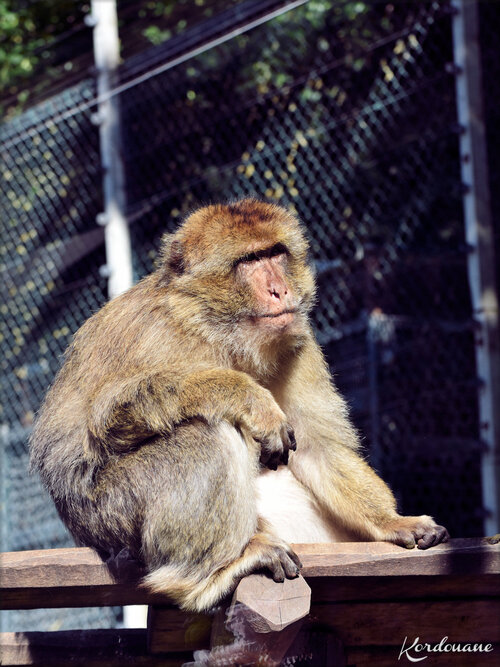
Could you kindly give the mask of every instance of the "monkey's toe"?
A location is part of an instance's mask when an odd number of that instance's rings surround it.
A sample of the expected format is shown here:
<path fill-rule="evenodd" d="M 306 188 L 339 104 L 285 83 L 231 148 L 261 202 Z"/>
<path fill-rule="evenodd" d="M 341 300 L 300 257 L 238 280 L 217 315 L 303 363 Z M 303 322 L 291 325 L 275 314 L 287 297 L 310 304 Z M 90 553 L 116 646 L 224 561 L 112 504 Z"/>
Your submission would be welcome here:
<path fill-rule="evenodd" d="M 271 574 L 274 581 L 279 582 L 283 582 L 287 578 L 296 578 L 300 572 L 301 562 L 293 551 L 283 548 L 282 546 L 274 545 L 269 550 L 263 557 L 261 563 L 263 568 L 267 569 Z"/>
<path fill-rule="evenodd" d="M 417 543 L 418 549 L 427 549 L 440 543 L 446 542 L 449 538 L 449 534 L 446 528 L 437 524 L 432 530 L 427 531 L 418 539 Z"/>
<path fill-rule="evenodd" d="M 268 567 L 271 572 L 274 581 L 280 583 L 285 580 L 285 573 L 280 561 L 277 559 L 273 559 Z"/>

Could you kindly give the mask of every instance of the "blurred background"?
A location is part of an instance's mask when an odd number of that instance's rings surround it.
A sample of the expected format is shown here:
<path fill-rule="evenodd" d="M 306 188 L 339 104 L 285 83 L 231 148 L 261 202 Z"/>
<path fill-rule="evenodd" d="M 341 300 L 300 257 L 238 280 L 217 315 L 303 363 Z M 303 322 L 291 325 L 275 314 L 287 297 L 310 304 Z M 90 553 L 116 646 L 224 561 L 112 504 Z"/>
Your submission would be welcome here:
<path fill-rule="evenodd" d="M 152 270 L 162 232 L 174 230 L 186 212 L 200 204 L 252 195 L 276 201 L 296 211 L 307 229 L 320 288 L 313 323 L 340 389 L 347 398 L 372 464 L 392 487 L 404 514 L 430 513 L 457 538 L 498 532 L 499 370 L 498 305 L 499 272 L 494 258 L 500 251 L 500 3 L 468 0 L 426 2 L 221 0 L 118 0 L 118 42 L 100 9 L 111 0 L 0 0 L 0 139 L 1 405 L 0 422 L 1 551 L 67 546 L 73 544 L 37 479 L 27 474 L 27 441 L 36 413 L 74 331 L 118 289 L 112 279 L 133 282 Z M 121 609 L 9 612 L 2 615 L 3 630 L 109 627 L 122 622 Z M 112 247 L 108 229 L 117 224 L 121 240 Z"/>

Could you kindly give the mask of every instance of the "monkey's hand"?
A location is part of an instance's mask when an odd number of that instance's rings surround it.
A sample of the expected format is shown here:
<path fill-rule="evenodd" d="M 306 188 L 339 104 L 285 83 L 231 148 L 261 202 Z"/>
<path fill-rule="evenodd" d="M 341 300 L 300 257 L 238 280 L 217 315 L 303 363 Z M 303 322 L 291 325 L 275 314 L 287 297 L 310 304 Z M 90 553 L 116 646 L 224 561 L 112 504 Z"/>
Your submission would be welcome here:
<path fill-rule="evenodd" d="M 383 528 L 389 532 L 384 539 L 404 547 L 412 549 L 416 546 L 420 549 L 426 549 L 448 540 L 449 536 L 448 532 L 445 527 L 436 524 L 430 516 L 424 515 L 420 516 L 399 516 Z"/>
<path fill-rule="evenodd" d="M 269 396 L 265 396 L 263 401 L 259 401 L 255 395 L 252 408 L 241 416 L 240 424 L 261 447 L 260 464 L 276 471 L 279 464 L 288 464 L 289 450 L 296 451 L 296 442 L 294 432 L 291 426 L 287 423 L 286 416 L 276 402 L 271 394 L 265 389 L 261 390 Z"/>
<path fill-rule="evenodd" d="M 289 451 L 297 448 L 292 428 L 288 425 L 286 416 L 274 398 L 273 394 L 245 373 L 228 369 L 208 369 L 193 373 L 183 378 L 178 396 L 181 417 L 186 418 L 201 416 L 211 423 L 224 420 L 241 429 L 250 447 L 256 442 L 260 447 L 260 460 L 262 464 L 274 470 L 280 463 L 287 464 Z"/>
<path fill-rule="evenodd" d="M 275 433 L 270 435 L 257 438 L 253 437 L 261 444 L 261 450 L 260 463 L 272 470 L 276 470 L 279 464 L 288 464 L 289 450 L 296 451 L 296 442 L 293 430 L 289 425 L 285 424 L 281 428 L 277 440 Z"/>

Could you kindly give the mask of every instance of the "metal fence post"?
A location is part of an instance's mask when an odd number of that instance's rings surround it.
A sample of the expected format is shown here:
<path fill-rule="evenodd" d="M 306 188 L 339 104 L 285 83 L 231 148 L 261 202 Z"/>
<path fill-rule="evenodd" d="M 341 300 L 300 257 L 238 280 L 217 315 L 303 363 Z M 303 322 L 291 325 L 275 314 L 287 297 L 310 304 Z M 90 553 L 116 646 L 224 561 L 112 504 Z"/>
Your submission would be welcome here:
<path fill-rule="evenodd" d="M 500 368 L 498 306 L 498 298 L 495 285 L 494 241 L 488 180 L 488 168 L 482 97 L 480 48 L 479 43 L 479 10 L 476 0 L 456 0 L 454 4 L 456 11 L 453 20 L 454 59 L 457 72 L 456 79 L 457 120 L 463 129 L 460 140 L 461 175 L 464 186 L 463 202 L 466 240 L 470 247 L 468 258 L 468 272 L 473 314 L 477 324 L 475 344 L 477 371 L 482 384 L 479 390 L 479 413 L 481 437 L 484 444 L 482 456 L 482 477 L 483 501 L 486 512 L 484 526 L 487 535 L 499 531 L 500 427 L 498 410 L 500 406 Z"/>
<path fill-rule="evenodd" d="M 97 222 L 105 227 L 106 266 L 104 270 L 108 280 L 108 294 L 111 299 L 129 288 L 133 282 L 131 245 L 128 225 L 125 215 L 125 201 L 124 170 L 122 162 L 119 99 L 111 94 L 119 62 L 119 43 L 116 0 L 92 0 L 91 13 L 86 23 L 93 28 L 94 56 L 97 74 L 98 109 L 93 120 L 99 125 L 104 201 L 104 212 L 98 216 Z"/>
<path fill-rule="evenodd" d="M 106 261 L 105 274 L 108 278 L 108 295 L 110 300 L 133 285 L 132 257 L 130 235 L 127 220 L 125 216 L 125 193 L 124 170 L 121 146 L 120 112 L 118 96 L 112 96 L 113 86 L 116 82 L 116 73 L 119 63 L 119 42 L 116 0 L 92 0 L 90 17 L 87 23 L 94 29 L 94 56 L 97 74 L 98 109 L 94 120 L 99 126 L 104 202 L 104 211 L 98 216 L 97 223 L 104 225 L 105 233 Z M 136 606 L 126 606 L 124 610 L 124 627 L 140 627 L 145 625 L 145 608 Z"/>

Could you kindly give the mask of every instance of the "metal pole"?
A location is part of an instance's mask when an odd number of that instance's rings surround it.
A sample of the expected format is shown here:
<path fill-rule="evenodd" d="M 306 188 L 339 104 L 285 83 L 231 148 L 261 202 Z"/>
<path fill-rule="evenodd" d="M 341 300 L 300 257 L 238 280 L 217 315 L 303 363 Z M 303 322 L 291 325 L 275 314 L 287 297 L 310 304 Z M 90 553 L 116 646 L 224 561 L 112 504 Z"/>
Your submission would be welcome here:
<path fill-rule="evenodd" d="M 91 0 L 91 13 L 86 22 L 93 28 L 94 56 L 97 73 L 98 110 L 92 119 L 99 125 L 101 158 L 103 177 L 104 211 L 97 218 L 97 222 L 105 227 L 106 266 L 101 270 L 108 278 L 108 294 L 111 299 L 129 288 L 133 283 L 131 244 L 128 225 L 125 215 L 124 171 L 122 161 L 119 98 L 111 96 L 119 62 L 119 41 L 116 4 L 115 0 Z"/>
<path fill-rule="evenodd" d="M 457 70 L 456 81 L 456 93 L 458 122 L 463 128 L 460 140 L 461 174 L 464 187 L 463 202 L 466 240 L 471 249 L 468 258 L 468 273 L 474 319 L 477 323 L 475 345 L 477 370 L 481 383 L 479 391 L 479 412 L 481 439 L 484 446 L 481 460 L 483 499 L 485 514 L 484 526 L 486 534 L 493 534 L 499 531 L 500 434 L 499 411 L 500 405 L 500 368 L 498 302 L 495 281 L 494 239 L 489 196 L 488 169 L 485 130 L 483 116 L 478 6 L 476 0 L 456 0 L 454 6 L 456 10 L 453 20 L 454 61 Z"/>
<path fill-rule="evenodd" d="M 108 279 L 108 295 L 110 300 L 133 285 L 132 257 L 130 237 L 128 225 L 125 215 L 125 203 L 124 170 L 122 160 L 119 97 L 111 95 L 116 82 L 116 73 L 119 63 L 119 43 L 116 0 L 91 0 L 91 13 L 87 18 L 87 24 L 93 28 L 94 56 L 97 73 L 98 110 L 93 119 L 99 125 L 101 162 L 103 179 L 104 211 L 97 216 L 97 222 L 104 226 L 106 255 L 106 267 L 101 267 L 101 271 Z M 141 606 L 124 606 L 124 627 L 145 627 L 146 608 Z"/>

